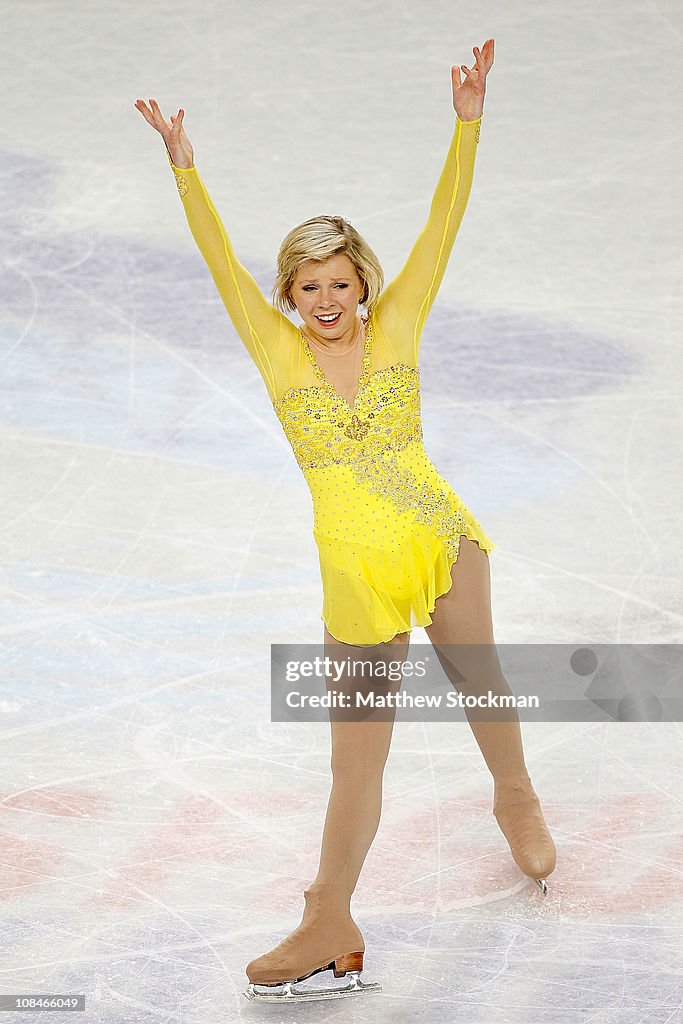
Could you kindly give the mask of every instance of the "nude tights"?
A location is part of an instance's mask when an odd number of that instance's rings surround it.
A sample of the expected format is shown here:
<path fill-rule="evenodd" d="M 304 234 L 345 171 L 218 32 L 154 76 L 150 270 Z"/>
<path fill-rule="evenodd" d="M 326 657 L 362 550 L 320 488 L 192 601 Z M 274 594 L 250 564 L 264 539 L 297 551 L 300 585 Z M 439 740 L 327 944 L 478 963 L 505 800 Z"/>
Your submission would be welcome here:
<path fill-rule="evenodd" d="M 305 925 L 316 922 L 313 932 L 323 931 L 332 943 L 335 929 L 351 924 L 350 902 L 369 849 L 377 831 L 381 815 L 383 775 L 393 732 L 393 715 L 385 710 L 381 721 L 370 715 L 363 721 L 345 721 L 342 714 L 330 710 L 332 783 L 323 832 L 318 873 L 306 893 L 306 906 L 302 923 L 306 937 L 311 930 Z M 450 682 L 466 695 L 490 692 L 500 695 L 511 693 L 498 659 L 492 628 L 490 568 L 488 557 L 475 542 L 462 536 L 457 559 L 451 567 L 452 584 L 448 592 L 438 598 L 430 626 L 424 627 Z M 519 719 L 514 707 L 494 721 L 482 721 L 482 712 L 465 710 L 469 724 L 494 781 L 494 809 L 506 815 L 506 808 L 535 796 L 525 763 Z M 341 643 L 324 630 L 325 653 L 333 657 L 358 655 L 402 663 L 408 655 L 409 634 L 398 634 L 391 642 L 367 649 Z M 327 684 L 340 690 L 345 684 L 343 680 Z M 352 689 L 359 684 L 350 680 L 346 684 Z"/>
<path fill-rule="evenodd" d="M 332 782 L 322 837 L 318 872 L 308 891 L 325 891 L 327 913 L 334 907 L 340 917 L 350 916 L 350 901 L 368 852 L 378 829 L 381 815 L 383 776 L 393 733 L 393 715 L 384 710 L 385 721 L 366 719 L 361 721 L 335 720 L 331 712 L 331 758 Z M 507 709 L 505 721 L 476 721 L 474 712 L 467 713 L 470 727 L 496 785 L 496 796 L 500 801 L 510 785 L 519 790 L 519 782 L 530 784 L 524 758 L 519 719 L 514 709 Z M 467 664 L 458 653 L 457 668 L 452 662 L 454 648 L 434 645 L 448 678 L 464 693 L 491 692 L 504 695 L 511 692 L 497 662 L 497 656 L 486 648 L 469 648 L 470 660 Z M 407 654 L 407 640 L 378 646 L 377 658 L 384 657 L 394 662 L 404 660 Z M 339 657 L 339 648 L 326 631 L 325 654 Z M 303 921 L 317 916 L 316 909 L 309 900 Z M 333 685 L 339 690 L 341 681 Z M 366 648 L 362 657 L 369 657 Z M 345 655 L 350 645 L 344 645 Z"/>
<path fill-rule="evenodd" d="M 350 902 L 363 865 L 380 823 L 383 776 L 393 734 L 394 716 L 391 711 L 371 712 L 362 721 L 353 721 L 337 710 L 330 709 L 332 782 L 323 832 L 318 873 L 305 893 L 305 908 L 300 925 L 272 950 L 248 964 L 246 970 L 251 982 L 272 984 L 328 964 L 334 957 L 366 950 L 362 934 L 351 914 Z M 494 809 L 514 818 L 513 804 L 528 800 L 533 791 L 525 766 L 518 715 L 508 708 L 506 721 L 476 721 L 474 713 L 468 714 L 470 726 L 495 782 Z M 457 647 L 441 644 L 436 627 L 430 637 L 449 680 L 463 693 L 493 692 L 510 693 L 493 648 L 473 646 Z M 402 663 L 409 651 L 405 633 L 388 644 L 373 649 L 372 660 L 383 658 Z M 325 653 L 339 657 L 339 645 L 325 632 Z M 341 679 L 327 686 L 354 692 L 359 684 Z M 350 645 L 344 645 L 343 657 L 351 655 Z M 367 660 L 370 652 L 364 647 L 362 657 Z M 443 624 L 443 614 L 433 622 Z M 461 572 L 466 563 L 467 557 L 462 559 Z"/>

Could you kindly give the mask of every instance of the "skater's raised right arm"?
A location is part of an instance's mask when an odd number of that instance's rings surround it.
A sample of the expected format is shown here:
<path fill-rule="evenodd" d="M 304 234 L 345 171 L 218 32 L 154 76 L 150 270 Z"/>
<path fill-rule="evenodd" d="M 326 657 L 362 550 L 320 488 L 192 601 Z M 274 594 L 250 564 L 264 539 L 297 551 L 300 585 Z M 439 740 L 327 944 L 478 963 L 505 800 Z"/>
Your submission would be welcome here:
<path fill-rule="evenodd" d="M 177 116 L 171 115 L 171 126 L 165 121 L 155 100 L 150 99 L 151 111 L 141 99 L 135 105 L 147 120 L 164 138 L 167 156 L 173 172 L 191 232 L 206 262 L 225 306 L 238 334 L 258 368 L 272 398 L 276 391 L 273 364 L 273 355 L 280 339 L 282 321 L 289 323 L 286 317 L 269 302 L 250 273 L 238 260 L 226 231 L 195 166 L 193 150 L 183 127 L 184 110 L 180 109 Z"/>

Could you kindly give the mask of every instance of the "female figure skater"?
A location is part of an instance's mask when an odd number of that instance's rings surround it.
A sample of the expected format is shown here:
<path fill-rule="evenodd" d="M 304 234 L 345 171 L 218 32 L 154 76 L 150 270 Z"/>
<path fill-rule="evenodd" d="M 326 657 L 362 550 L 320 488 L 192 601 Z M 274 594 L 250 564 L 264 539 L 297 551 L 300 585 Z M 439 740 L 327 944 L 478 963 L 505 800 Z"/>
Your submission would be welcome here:
<path fill-rule="evenodd" d="M 461 692 L 511 694 L 494 649 L 488 554 L 495 548 L 476 519 L 429 460 L 422 443 L 418 361 L 421 333 L 442 279 L 469 196 L 482 117 L 486 78 L 495 58 L 492 38 L 474 52 L 473 67 L 451 68 L 455 128 L 425 226 L 397 277 L 384 289 L 381 265 L 364 239 L 343 217 L 315 216 L 291 230 L 279 249 L 272 305 L 238 259 L 194 163 L 194 153 L 183 127 L 184 109 L 167 124 L 155 100 L 135 104 L 149 123 L 162 135 L 188 222 L 237 332 L 259 370 L 275 410 L 311 490 L 322 581 L 325 654 L 347 658 L 359 647 L 364 658 L 404 663 L 412 626 L 423 625 L 449 678 Z M 248 998 L 313 998 L 379 989 L 360 980 L 365 942 L 350 912 L 350 900 L 380 820 L 383 773 L 393 729 L 393 715 L 381 721 L 350 721 L 330 714 L 332 785 L 323 833 L 318 874 L 305 893 L 302 923 L 272 950 L 247 964 Z M 504 721 L 483 721 L 466 714 L 494 782 L 493 812 L 519 867 L 546 891 L 544 879 L 554 870 L 556 853 L 526 767 L 517 712 L 510 708 Z M 335 977 L 348 976 L 346 989 L 291 988 L 293 984 L 332 968 Z M 296 309 L 303 322 L 296 328 L 285 314 Z"/>

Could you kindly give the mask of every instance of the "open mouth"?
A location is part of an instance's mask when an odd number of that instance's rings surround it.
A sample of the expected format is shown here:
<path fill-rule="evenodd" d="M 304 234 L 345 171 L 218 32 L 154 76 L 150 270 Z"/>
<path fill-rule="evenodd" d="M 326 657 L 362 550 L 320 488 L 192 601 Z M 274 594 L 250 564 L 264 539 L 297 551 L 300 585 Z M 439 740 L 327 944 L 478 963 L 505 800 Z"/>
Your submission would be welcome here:
<path fill-rule="evenodd" d="M 316 316 L 316 320 L 324 326 L 332 326 L 337 323 L 342 313 L 337 313 L 330 317 L 326 316 L 324 317 Z"/>

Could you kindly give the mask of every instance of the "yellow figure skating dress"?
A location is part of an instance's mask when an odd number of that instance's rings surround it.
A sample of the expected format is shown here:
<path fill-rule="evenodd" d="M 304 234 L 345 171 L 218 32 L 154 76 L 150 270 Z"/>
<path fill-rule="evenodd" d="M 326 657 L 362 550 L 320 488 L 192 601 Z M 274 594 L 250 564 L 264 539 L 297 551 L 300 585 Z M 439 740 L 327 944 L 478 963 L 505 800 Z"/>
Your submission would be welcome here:
<path fill-rule="evenodd" d="M 417 626 L 430 625 L 436 598 L 451 588 L 451 565 L 457 559 L 461 535 L 474 540 L 488 555 L 495 547 L 481 526 L 429 459 L 423 444 L 418 356 L 422 330 L 440 284 L 466 206 L 472 182 L 481 119 L 465 122 L 456 117 L 454 132 L 426 224 L 399 274 L 387 285 L 367 316 L 362 367 L 353 406 L 342 397 L 322 370 L 303 332 L 267 300 L 254 279 L 237 259 L 231 243 L 196 168 L 177 168 L 168 155 L 190 228 L 238 334 L 262 376 L 275 411 L 310 489 L 313 505 L 313 530 L 318 549 L 323 590 L 322 619 L 334 638 L 349 643 L 371 646 Z"/>

